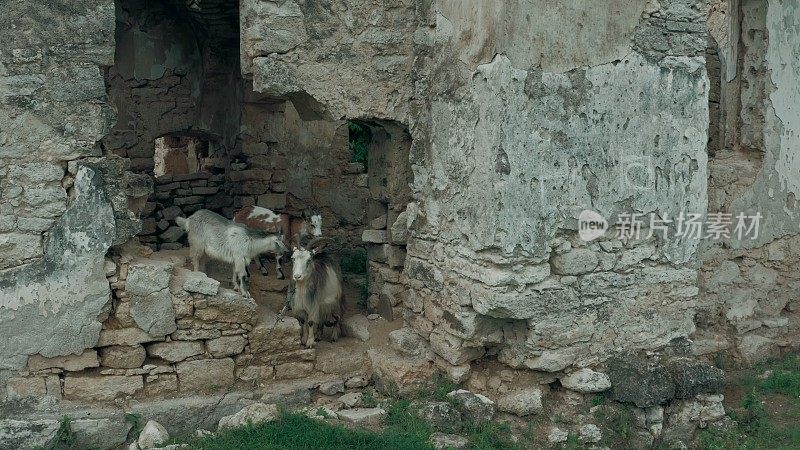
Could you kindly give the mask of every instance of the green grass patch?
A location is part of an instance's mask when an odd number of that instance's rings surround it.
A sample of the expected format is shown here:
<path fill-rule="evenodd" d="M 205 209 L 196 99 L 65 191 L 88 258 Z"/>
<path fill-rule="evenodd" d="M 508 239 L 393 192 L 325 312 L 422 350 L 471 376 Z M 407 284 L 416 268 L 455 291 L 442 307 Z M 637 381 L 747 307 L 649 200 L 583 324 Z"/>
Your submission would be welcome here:
<path fill-rule="evenodd" d="M 466 434 L 469 438 L 473 448 L 477 450 L 489 450 L 493 449 L 512 450 L 522 449 L 523 447 L 510 439 L 511 433 L 511 429 L 508 424 L 492 422 L 488 422 L 477 426 L 469 426 L 465 427 Z"/>
<path fill-rule="evenodd" d="M 334 450 L 383 449 L 432 449 L 427 440 L 427 435 L 420 435 L 391 426 L 379 433 L 359 429 L 355 430 L 309 418 L 304 415 L 284 412 L 277 421 L 258 425 L 250 425 L 226 431 L 218 435 L 196 440 L 189 443 L 189 449 L 206 450 L 268 450 L 272 449 L 291 450 L 315 450 L 321 448 Z"/>
<path fill-rule="evenodd" d="M 453 382 L 441 374 L 436 374 L 434 377 L 430 386 L 421 389 L 416 392 L 413 397 L 419 400 L 432 400 L 453 403 L 453 399 L 447 396 L 448 393 L 461 388 L 458 384 Z"/>
<path fill-rule="evenodd" d="M 738 406 L 727 410 L 729 415 L 736 422 L 736 426 L 724 430 L 712 429 L 701 431 L 700 442 L 702 448 L 710 450 L 734 449 L 738 450 L 783 449 L 800 449 L 800 358 L 795 354 L 781 361 L 774 361 L 763 364 L 734 382 L 746 392 Z M 757 375 L 769 370 L 769 375 L 762 378 Z"/>
<path fill-rule="evenodd" d="M 800 358 L 796 355 L 791 355 L 772 369 L 772 373 L 757 386 L 762 393 L 777 393 L 789 396 L 796 399 L 800 398 Z"/>

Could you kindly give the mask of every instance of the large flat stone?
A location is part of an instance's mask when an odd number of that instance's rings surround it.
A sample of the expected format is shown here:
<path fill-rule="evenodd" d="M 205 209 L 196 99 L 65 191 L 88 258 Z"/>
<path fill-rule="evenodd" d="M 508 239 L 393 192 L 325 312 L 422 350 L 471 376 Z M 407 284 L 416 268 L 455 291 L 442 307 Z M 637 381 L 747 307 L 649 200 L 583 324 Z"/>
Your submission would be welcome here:
<path fill-rule="evenodd" d="M 213 392 L 224 390 L 233 385 L 235 381 L 234 372 L 235 365 L 233 360 L 229 358 L 223 359 L 206 359 L 182 362 L 177 364 L 176 369 L 178 374 L 179 388 L 182 392 Z"/>
<path fill-rule="evenodd" d="M 202 341 L 171 341 L 152 344 L 147 346 L 147 354 L 152 357 L 156 357 L 171 362 L 177 362 L 182 361 L 190 357 L 203 354 L 205 351 Z"/>
<path fill-rule="evenodd" d="M 87 401 L 110 401 L 118 398 L 132 395 L 143 388 L 143 380 L 141 375 L 131 376 L 124 376 L 111 375 L 107 376 L 66 376 L 64 383 L 64 395 L 67 399 Z"/>
<path fill-rule="evenodd" d="M 49 358 L 46 358 L 40 355 L 34 355 L 29 358 L 28 363 L 28 369 L 31 371 L 38 371 L 53 368 L 59 368 L 68 371 L 80 371 L 88 368 L 100 366 L 97 353 L 94 349 L 84 350 L 80 355 L 72 355 Z"/>

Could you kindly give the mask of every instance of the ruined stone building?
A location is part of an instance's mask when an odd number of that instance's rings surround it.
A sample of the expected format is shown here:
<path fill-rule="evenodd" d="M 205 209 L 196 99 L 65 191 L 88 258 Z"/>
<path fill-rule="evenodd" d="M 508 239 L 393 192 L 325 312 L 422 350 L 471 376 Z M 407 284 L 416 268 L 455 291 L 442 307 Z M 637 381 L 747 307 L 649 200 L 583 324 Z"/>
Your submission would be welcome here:
<path fill-rule="evenodd" d="M 29 418 L 44 430 L 65 412 L 100 408 L 111 418 L 128 411 L 155 416 L 176 430 L 198 429 L 254 397 L 298 390 L 337 377 L 363 376 L 400 392 L 422 385 L 437 372 L 493 399 L 535 390 L 539 410 L 559 403 L 578 373 L 598 378 L 602 387 L 577 392 L 612 390 L 616 399 L 643 408 L 666 404 L 665 424 L 696 396 L 717 393 L 717 376 L 688 387 L 673 379 L 657 394 L 626 385 L 631 379 L 696 370 L 717 374 L 711 365 L 747 365 L 797 348 L 800 302 L 800 6 L 795 0 L 489 0 L 5 0 L 0 22 L 0 417 Z M 207 275 L 189 270 L 185 237 L 174 219 L 207 208 L 227 216 L 249 204 L 293 212 L 318 211 L 338 256 L 369 265 L 366 273 L 347 277 L 351 317 L 351 344 L 323 343 L 316 349 L 301 348 L 296 320 L 274 321 L 287 287 L 272 274 L 253 277 L 255 300 L 245 300 L 229 288 L 229 271 L 221 265 Z M 587 209 L 606 222 L 606 233 L 587 241 L 580 233 Z M 351 141 L 356 131 L 369 135 L 367 160 L 354 163 Z M 687 216 L 703 215 L 702 237 L 687 232 Z M 643 445 L 672 438 L 666 430 L 642 434 Z M 728 221 L 727 233 L 709 233 L 708 217 Z M 639 219 L 636 235 L 617 232 Z M 364 316 L 379 313 L 381 325 Z"/>

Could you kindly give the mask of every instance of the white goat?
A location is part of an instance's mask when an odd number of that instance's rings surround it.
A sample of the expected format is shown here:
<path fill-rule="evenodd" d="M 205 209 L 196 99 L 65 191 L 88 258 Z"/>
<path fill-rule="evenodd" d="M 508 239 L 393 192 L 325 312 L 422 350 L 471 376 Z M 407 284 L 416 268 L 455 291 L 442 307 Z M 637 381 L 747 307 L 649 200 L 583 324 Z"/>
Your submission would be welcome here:
<path fill-rule="evenodd" d="M 247 267 L 252 259 L 263 253 L 281 254 L 288 251 L 280 234 L 268 234 L 252 230 L 240 225 L 236 224 L 222 216 L 209 210 L 199 210 L 187 218 L 178 217 L 175 222 L 187 232 L 190 246 L 190 254 L 194 270 L 204 271 L 200 264 L 201 259 L 204 255 L 233 265 L 233 276 L 232 283 L 245 298 L 252 298 L 246 287 Z"/>
<path fill-rule="evenodd" d="M 302 328 L 301 335 L 301 343 L 308 348 L 314 347 L 317 336 L 321 337 L 324 326 L 334 326 L 332 341 L 336 341 L 342 333 L 341 319 L 343 306 L 342 299 L 342 282 L 340 270 L 335 261 L 324 253 L 325 242 L 318 246 L 323 239 L 315 238 L 310 241 L 306 248 L 300 247 L 295 247 L 292 254 L 293 266 L 293 273 L 292 282 L 294 286 L 294 292 L 290 300 L 291 314 L 299 320 Z"/>
<path fill-rule="evenodd" d="M 284 246 L 301 245 L 306 237 L 320 237 L 322 233 L 322 215 L 304 212 L 301 218 L 284 213 L 278 214 L 269 209 L 257 206 L 247 206 L 234 213 L 233 222 L 246 226 L 251 229 L 271 233 L 283 233 Z M 276 275 L 278 279 L 285 279 L 281 263 L 282 255 L 278 254 L 276 258 Z M 262 274 L 267 275 L 266 264 L 259 257 L 258 261 Z"/>

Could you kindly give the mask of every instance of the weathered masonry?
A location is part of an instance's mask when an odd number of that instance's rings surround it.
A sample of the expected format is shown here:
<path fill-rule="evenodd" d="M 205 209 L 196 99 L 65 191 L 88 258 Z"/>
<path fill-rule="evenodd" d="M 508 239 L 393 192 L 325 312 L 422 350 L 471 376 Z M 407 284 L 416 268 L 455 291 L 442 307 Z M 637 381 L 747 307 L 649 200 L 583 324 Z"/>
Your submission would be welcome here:
<path fill-rule="evenodd" d="M 188 409 L 216 419 L 244 400 L 302 382 L 311 386 L 333 376 L 362 376 L 406 390 L 440 372 L 476 391 L 500 398 L 524 383 L 555 404 L 579 370 L 608 374 L 611 389 L 627 390 L 631 373 L 710 371 L 708 384 L 655 399 L 618 397 L 640 409 L 666 403 L 668 416 L 695 402 L 714 404 L 718 380 L 709 363 L 750 364 L 798 347 L 800 296 L 800 83 L 800 6 L 789 0 L 612 0 L 600 7 L 594 1 L 333 0 L 329 2 L 252 0 L 9 0 L 0 19 L 0 398 L 0 411 L 37 414 L 113 400 L 148 411 L 144 399 L 197 397 Z M 366 271 L 345 278 L 354 308 L 352 332 L 367 342 L 302 350 L 296 320 L 272 327 L 287 285 L 270 275 L 253 277 L 255 301 L 246 301 L 227 287 L 227 268 L 213 267 L 209 276 L 188 270 L 185 237 L 174 221 L 204 207 L 227 216 L 249 204 L 293 212 L 318 211 L 340 257 L 365 260 Z M 669 219 L 693 213 L 761 216 L 757 237 L 678 238 L 676 221 L 653 234 L 647 221 L 639 238 L 619 239 L 612 232 L 626 214 Z M 578 215 L 587 208 L 608 219 L 610 231 L 589 243 L 578 236 Z M 381 314 L 391 326 L 370 338 L 358 310 Z M 367 159 L 353 162 L 354 132 L 368 134 Z M 162 403 L 164 417 L 178 403 Z M 669 439 L 668 431 L 642 440 Z"/>

